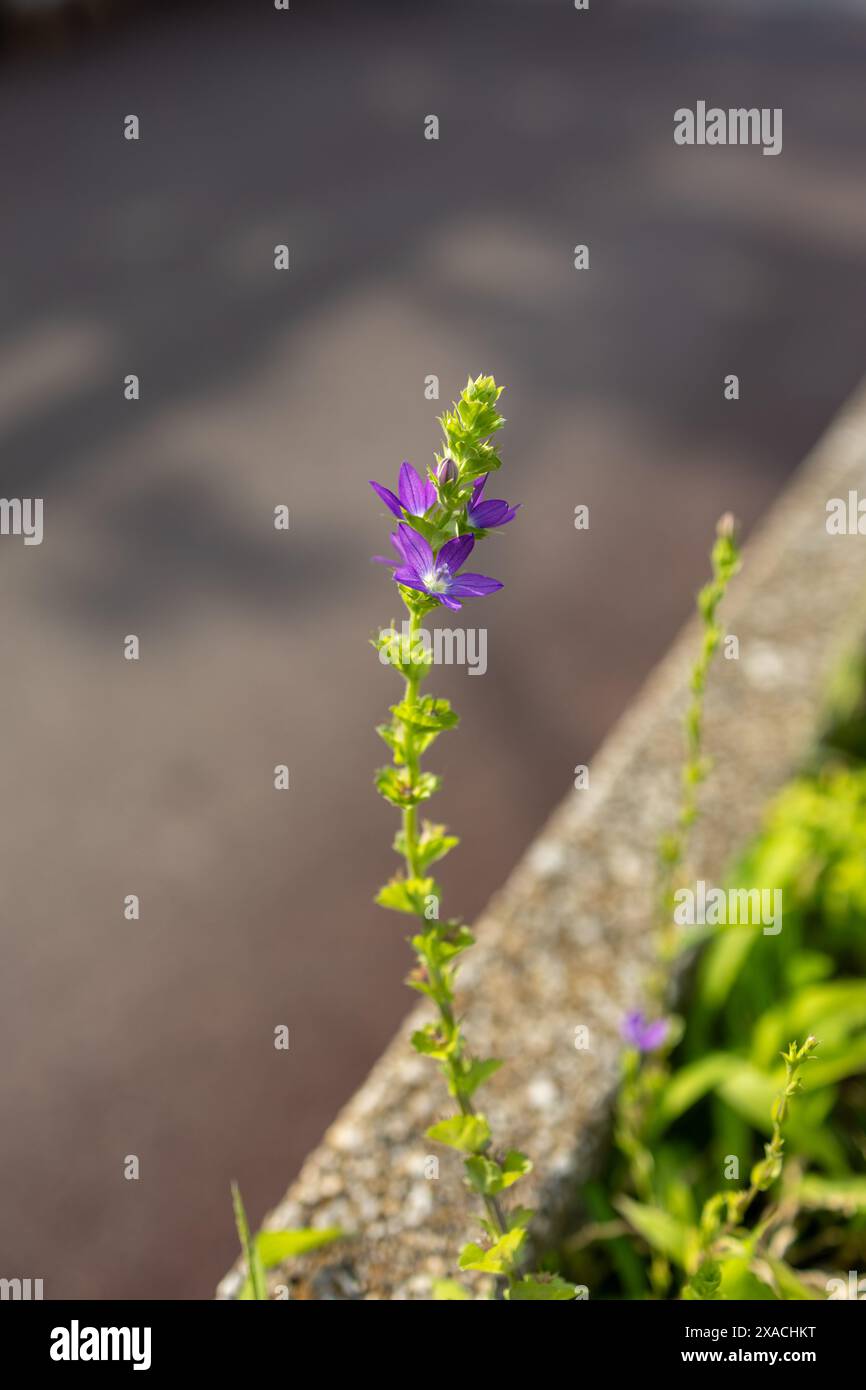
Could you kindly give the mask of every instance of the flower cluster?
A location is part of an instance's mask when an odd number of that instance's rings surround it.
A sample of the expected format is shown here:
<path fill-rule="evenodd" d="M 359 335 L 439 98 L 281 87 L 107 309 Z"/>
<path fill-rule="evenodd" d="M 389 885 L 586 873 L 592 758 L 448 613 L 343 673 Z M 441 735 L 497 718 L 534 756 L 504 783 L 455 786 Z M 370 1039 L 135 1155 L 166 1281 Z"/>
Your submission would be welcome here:
<path fill-rule="evenodd" d="M 439 1065 L 457 1110 L 427 1130 L 428 1137 L 463 1153 L 466 1186 L 481 1198 L 485 1244 L 467 1243 L 460 1253 L 459 1268 L 495 1276 L 504 1283 L 506 1298 L 525 1301 L 574 1299 L 575 1287 L 550 1274 L 520 1275 L 519 1264 L 531 1213 L 520 1207 L 507 1212 L 501 1196 L 532 1169 L 530 1160 L 517 1150 L 497 1150 L 486 1117 L 475 1109 L 474 1094 L 501 1065 L 498 1059 L 471 1056 L 454 1000 L 458 957 L 474 943 L 471 932 L 457 919 L 440 916 L 441 890 L 429 870 L 459 842 L 440 825 L 418 820 L 418 807 L 438 789 L 441 780 L 421 767 L 421 757 L 440 734 L 458 722 L 447 700 L 419 693 L 434 658 L 420 638 L 424 616 L 440 606 L 459 610 L 464 599 L 488 595 L 503 587 L 498 580 L 463 569 L 480 537 L 513 521 L 518 508 L 483 495 L 489 475 L 501 466 L 492 438 L 505 423 L 496 406 L 502 390 L 490 376 L 470 380 L 452 410 L 441 416 L 445 442 L 426 478 L 404 461 L 395 492 L 376 481 L 370 484 L 399 524 L 390 538 L 398 560 L 388 561 L 409 615 L 409 642 L 394 643 L 391 629 L 373 644 L 406 681 L 402 700 L 391 707 L 391 721 L 377 728 L 394 761 L 377 772 L 376 788 L 402 815 L 394 846 L 405 865 L 377 894 L 378 904 L 417 918 L 416 932 L 411 939 L 417 963 L 406 982 L 433 1002 L 436 1017 L 413 1034 L 412 1045 Z M 435 1293 L 438 1299 L 469 1298 L 467 1291 L 455 1281 L 441 1281 Z"/>
<path fill-rule="evenodd" d="M 374 480 L 369 484 L 398 520 L 399 526 L 390 538 L 399 560 L 395 562 L 376 556 L 380 562 L 392 565 L 395 582 L 453 610 L 461 609 L 463 598 L 484 596 L 504 587 L 499 581 L 480 574 L 460 572 L 473 550 L 476 539 L 512 521 L 518 509 L 501 499 L 481 500 L 489 473 L 475 477 L 465 434 L 461 437 L 446 415 L 442 421 L 446 434 L 446 447 L 452 443 L 454 455 L 441 456 L 427 478 L 422 478 L 410 462 L 401 464 L 396 493 Z M 469 383 L 454 411 L 460 425 L 474 416 L 478 427 L 496 431 L 504 422 L 494 404 L 501 390 L 488 378 Z M 489 470 L 500 465 L 496 454 L 487 457 Z M 478 404 L 487 407 L 479 413 Z"/>

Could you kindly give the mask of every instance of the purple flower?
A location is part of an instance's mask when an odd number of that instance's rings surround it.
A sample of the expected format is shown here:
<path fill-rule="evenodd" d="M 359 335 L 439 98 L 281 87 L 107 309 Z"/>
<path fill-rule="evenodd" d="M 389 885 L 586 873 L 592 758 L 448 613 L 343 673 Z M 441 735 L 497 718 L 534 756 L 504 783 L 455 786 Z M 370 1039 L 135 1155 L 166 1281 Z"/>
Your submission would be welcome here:
<path fill-rule="evenodd" d="M 408 525 L 402 523 L 392 541 L 405 563 L 395 569 L 393 577 L 400 584 L 424 593 L 450 609 L 459 610 L 462 606 L 460 598 L 486 595 L 504 587 L 499 581 L 477 574 L 457 574 L 474 547 L 474 536 L 463 535 L 447 541 L 435 556 L 428 542 Z"/>
<path fill-rule="evenodd" d="M 436 490 L 432 483 L 422 478 L 409 462 L 404 461 L 400 469 L 398 483 L 398 495 L 379 483 L 371 481 L 370 485 L 380 498 L 401 522 L 404 517 L 404 511 L 411 516 L 423 517 L 437 500 Z"/>
<path fill-rule="evenodd" d="M 642 1011 L 635 1011 L 627 1014 L 623 1022 L 621 1032 L 624 1040 L 642 1053 L 648 1053 L 656 1050 L 663 1044 L 668 1033 L 669 1024 L 667 1019 L 661 1018 L 651 1021 L 647 1021 Z"/>
<path fill-rule="evenodd" d="M 469 525 L 478 529 L 489 529 L 505 525 L 513 519 L 519 506 L 510 507 L 506 501 L 499 499 L 480 500 L 488 475 L 484 475 L 476 481 L 467 509 L 467 520 Z"/>

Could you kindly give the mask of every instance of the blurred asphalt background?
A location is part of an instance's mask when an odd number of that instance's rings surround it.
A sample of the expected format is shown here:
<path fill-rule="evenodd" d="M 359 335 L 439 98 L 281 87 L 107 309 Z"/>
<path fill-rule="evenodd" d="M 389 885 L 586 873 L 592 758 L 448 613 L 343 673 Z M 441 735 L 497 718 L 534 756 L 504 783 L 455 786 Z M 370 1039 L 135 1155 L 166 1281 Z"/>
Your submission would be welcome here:
<path fill-rule="evenodd" d="M 409 1008 L 403 931 L 370 898 L 391 869 L 392 817 L 370 786 L 384 750 L 371 730 L 396 689 L 366 639 L 399 608 L 370 555 L 386 548 L 387 521 L 366 480 L 392 481 L 404 456 L 423 465 L 439 440 L 423 377 L 438 373 L 445 402 L 471 372 L 491 371 L 507 385 L 503 469 L 492 492 L 524 504 L 517 523 L 485 546 L 482 569 L 506 581 L 505 592 L 465 612 L 489 628 L 489 670 L 483 680 L 445 669 L 436 683 L 463 714 L 462 732 L 438 745 L 446 782 L 435 811 L 464 837 L 443 873 L 450 910 L 476 914 L 632 696 L 689 611 L 717 514 L 731 507 L 752 527 L 854 386 L 866 363 L 866 33 L 860 5 L 597 4 L 581 15 L 567 3 L 293 4 L 290 14 L 247 1 L 104 7 L 101 25 L 49 23 L 8 43 L 0 67 L 0 423 L 3 496 L 45 497 L 45 544 L 0 541 L 2 787 L 0 1038 L 0 1276 L 43 1277 L 46 1297 L 207 1297 L 234 1253 L 228 1179 L 238 1176 L 255 1221 L 272 1204 Z M 755 149 L 682 150 L 672 144 L 673 109 L 697 102 L 784 107 L 784 153 L 772 160 Z M 143 123 L 138 145 L 122 140 L 122 117 L 135 111 Z M 122 660 L 122 639 L 134 631 L 143 642 L 140 664 Z M 291 273 L 272 270 L 274 243 L 290 244 Z M 272 531 L 272 507 L 291 506 L 291 533 Z M 291 792 L 271 789 L 276 762 L 291 765 Z M 126 373 L 141 375 L 142 401 L 122 400 Z M 591 271 L 572 270 L 576 242 L 590 243 Z M 742 400 L 723 400 L 725 373 L 741 375 Z M 124 921 L 122 900 L 140 893 L 142 921 Z M 573 508 L 591 505 L 591 531 L 573 531 Z M 292 1029 L 288 1055 L 271 1046 L 276 1023 Z M 426 113 L 440 115 L 439 143 L 421 138 Z M 123 1157 L 140 1156 L 141 1182 L 123 1180 Z"/>

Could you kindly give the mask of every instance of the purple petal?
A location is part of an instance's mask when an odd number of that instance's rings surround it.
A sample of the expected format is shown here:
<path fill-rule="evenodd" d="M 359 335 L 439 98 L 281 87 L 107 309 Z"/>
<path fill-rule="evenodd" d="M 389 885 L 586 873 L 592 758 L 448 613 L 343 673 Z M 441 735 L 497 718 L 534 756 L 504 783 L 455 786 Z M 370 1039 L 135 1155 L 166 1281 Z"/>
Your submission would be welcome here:
<path fill-rule="evenodd" d="M 457 599 L 453 597 L 453 588 L 450 594 L 439 593 L 435 595 L 441 604 L 452 610 L 456 611 L 461 609 L 462 605 Z"/>
<path fill-rule="evenodd" d="M 636 1048 L 640 1048 L 644 1025 L 643 1014 L 639 1011 L 628 1012 L 624 1019 L 620 1030 L 623 1040 Z"/>
<path fill-rule="evenodd" d="M 385 504 L 401 521 L 403 517 L 403 510 L 399 499 L 390 489 L 374 481 L 370 481 L 370 485 Z"/>
<path fill-rule="evenodd" d="M 502 588 L 503 584 L 499 581 L 479 574 L 465 573 L 457 576 L 449 586 L 449 594 L 463 597 L 482 596 L 495 592 Z"/>
<path fill-rule="evenodd" d="M 401 466 L 399 475 L 398 490 L 401 503 L 410 514 L 416 516 L 423 516 L 436 500 L 436 493 L 433 485 L 421 477 L 410 462 L 404 462 Z"/>
<path fill-rule="evenodd" d="M 396 582 L 410 588 L 423 592 L 427 592 L 424 584 L 414 569 L 406 568 L 396 568 L 393 575 Z"/>
<path fill-rule="evenodd" d="M 445 544 L 438 553 L 436 560 L 437 570 L 444 570 L 453 575 L 467 559 L 474 546 L 474 537 L 470 535 L 463 535 L 452 539 Z"/>
<path fill-rule="evenodd" d="M 472 526 L 482 529 L 488 529 L 504 525 L 511 521 L 516 514 L 517 507 L 509 507 L 508 503 L 501 499 L 490 499 L 475 505 L 471 505 L 467 514 L 467 518 Z"/>
<path fill-rule="evenodd" d="M 470 508 L 473 508 L 479 501 L 489 475 L 484 474 L 475 482 L 470 502 Z"/>
<path fill-rule="evenodd" d="M 666 1018 L 659 1018 L 649 1023 L 641 1010 L 628 1013 L 623 1021 L 621 1032 L 624 1041 L 644 1053 L 653 1051 L 663 1044 L 668 1032 L 669 1023 Z"/>
<path fill-rule="evenodd" d="M 662 1045 L 667 1035 L 668 1029 L 668 1021 L 664 1018 L 660 1018 L 646 1025 L 643 1031 L 641 1046 L 642 1051 L 647 1052 L 653 1051 Z"/>
<path fill-rule="evenodd" d="M 389 538 L 393 547 L 404 564 L 407 562 L 402 543 L 402 537 L 396 532 L 390 534 Z"/>
<path fill-rule="evenodd" d="M 426 540 L 409 526 L 404 523 L 398 528 L 399 546 L 408 566 L 414 569 L 419 576 L 432 572 L 434 562 L 432 549 Z"/>

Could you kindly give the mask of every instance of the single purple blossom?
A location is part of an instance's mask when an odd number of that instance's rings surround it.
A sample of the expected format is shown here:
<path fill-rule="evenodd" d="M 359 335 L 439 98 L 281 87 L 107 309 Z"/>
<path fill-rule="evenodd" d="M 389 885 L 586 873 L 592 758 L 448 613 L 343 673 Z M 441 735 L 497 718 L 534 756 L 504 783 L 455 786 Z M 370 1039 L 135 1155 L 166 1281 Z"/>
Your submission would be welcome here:
<path fill-rule="evenodd" d="M 452 610 L 459 610 L 462 606 L 460 598 L 486 595 L 504 587 L 499 581 L 479 574 L 458 574 L 459 569 L 466 560 L 474 547 L 474 537 L 470 535 L 455 537 L 444 544 L 435 556 L 428 542 L 408 525 L 401 524 L 391 541 L 403 558 L 404 564 L 395 568 L 393 577 L 400 584 L 426 594 Z"/>
<path fill-rule="evenodd" d="M 622 1025 L 622 1036 L 625 1041 L 642 1053 L 647 1053 L 657 1050 L 663 1043 L 668 1034 L 669 1022 L 666 1018 L 659 1018 L 649 1022 L 641 1010 L 627 1013 Z"/>
<path fill-rule="evenodd" d="M 469 525 L 478 529 L 490 529 L 504 525 L 513 520 L 520 504 L 511 508 L 506 501 L 499 499 L 480 500 L 488 475 L 484 475 L 476 481 L 467 509 L 467 520 Z"/>
<path fill-rule="evenodd" d="M 436 488 L 426 479 L 422 478 L 409 462 L 405 461 L 401 465 L 398 481 L 398 495 L 379 483 L 371 480 L 370 485 L 385 504 L 401 522 L 404 518 L 404 512 L 412 516 L 422 517 L 433 506 L 437 499 Z"/>

